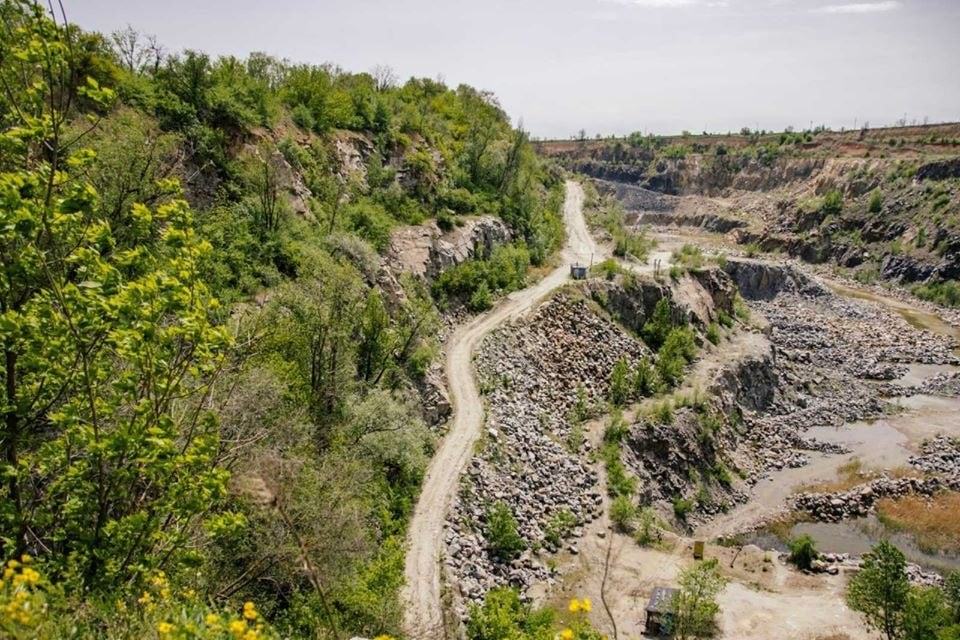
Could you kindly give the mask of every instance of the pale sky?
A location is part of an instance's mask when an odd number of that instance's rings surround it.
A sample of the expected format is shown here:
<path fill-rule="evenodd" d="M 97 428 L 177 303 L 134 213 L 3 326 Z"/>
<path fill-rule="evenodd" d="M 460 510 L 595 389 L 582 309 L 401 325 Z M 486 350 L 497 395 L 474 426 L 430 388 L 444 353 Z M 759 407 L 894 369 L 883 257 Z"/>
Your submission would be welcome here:
<path fill-rule="evenodd" d="M 128 24 L 143 32 L 155 34 L 172 52 L 188 48 L 214 53 L 244 55 L 257 50 L 296 62 L 333 63 L 351 71 L 367 71 L 379 64 L 389 64 L 403 80 L 410 76 L 439 77 L 451 85 L 465 83 L 494 92 L 510 115 L 538 137 L 569 137 L 582 128 L 590 134 L 738 130 L 743 126 L 777 129 L 823 124 L 834 127 L 889 124 L 899 120 L 960 121 L 960 0 L 195 0 L 64 0 L 69 19 L 85 28 L 107 33 Z"/>

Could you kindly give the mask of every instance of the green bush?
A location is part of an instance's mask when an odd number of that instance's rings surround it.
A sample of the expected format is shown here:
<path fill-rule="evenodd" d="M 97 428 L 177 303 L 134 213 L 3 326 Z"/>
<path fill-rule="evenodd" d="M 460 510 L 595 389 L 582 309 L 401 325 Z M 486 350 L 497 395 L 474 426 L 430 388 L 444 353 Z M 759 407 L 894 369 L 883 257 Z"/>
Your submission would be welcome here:
<path fill-rule="evenodd" d="M 692 510 L 694 506 L 694 502 L 688 498 L 676 497 L 673 501 L 673 511 L 678 520 L 683 521 Z"/>
<path fill-rule="evenodd" d="M 434 282 L 431 289 L 435 298 L 441 302 L 454 298 L 464 301 L 472 311 L 483 311 L 492 305 L 494 294 L 508 293 L 524 286 L 527 271 L 530 264 L 530 253 L 524 245 L 503 245 L 495 248 L 488 258 L 471 260 L 444 271 Z"/>
<path fill-rule="evenodd" d="M 576 518 L 569 509 L 563 508 L 555 513 L 548 522 L 544 529 L 545 540 L 557 547 L 561 545 L 563 539 L 569 535 L 572 530 L 576 525 Z"/>
<path fill-rule="evenodd" d="M 878 213 L 882 210 L 883 202 L 883 197 L 881 192 L 878 188 L 871 193 L 868 205 L 868 211 L 871 213 Z"/>
<path fill-rule="evenodd" d="M 638 513 L 636 530 L 634 535 L 636 542 L 642 546 L 648 546 L 659 540 L 661 525 L 658 517 L 652 507 L 647 506 L 640 509 Z"/>
<path fill-rule="evenodd" d="M 642 330 L 642 334 L 644 339 L 651 348 L 655 350 L 659 349 L 666 339 L 668 334 L 674 326 L 669 299 L 665 297 L 659 300 L 656 304 L 649 320 L 644 323 Z"/>
<path fill-rule="evenodd" d="M 706 337 L 711 343 L 715 345 L 719 344 L 721 339 L 721 335 L 719 327 L 716 323 L 711 323 L 708 327 L 706 333 Z"/>
<path fill-rule="evenodd" d="M 790 540 L 788 544 L 790 551 L 789 560 L 799 568 L 805 570 L 811 570 L 813 562 L 818 556 L 815 542 L 811 536 L 807 534 L 803 534 Z"/>
<path fill-rule="evenodd" d="M 621 357 L 615 364 L 609 377 L 609 399 L 612 404 L 619 407 L 623 405 L 628 401 L 630 389 L 629 376 L 629 369 L 626 360 Z"/>
<path fill-rule="evenodd" d="M 469 640 L 522 640 L 546 637 L 554 621 L 553 613 L 548 609 L 536 611 L 521 601 L 518 593 L 514 588 L 501 587 L 492 590 L 486 594 L 482 605 L 471 605 L 470 615 L 466 624 L 466 635 Z"/>
<path fill-rule="evenodd" d="M 960 284 L 955 280 L 947 280 L 945 281 L 918 285 L 912 288 L 912 293 L 919 298 L 949 307 L 960 307 Z"/>
<path fill-rule="evenodd" d="M 517 522 L 508 505 L 501 501 L 497 501 L 487 510 L 487 537 L 491 553 L 502 561 L 507 561 L 519 555 L 526 547 L 526 543 L 519 534 Z"/>
<path fill-rule="evenodd" d="M 671 329 L 658 352 L 657 369 L 659 376 L 664 383 L 673 386 L 677 385 L 683 377 L 684 370 L 687 364 L 692 361 L 696 354 L 696 347 L 692 332 L 689 328 L 676 327 Z"/>
<path fill-rule="evenodd" d="M 823 198 L 821 207 L 821 211 L 826 214 L 838 214 L 842 211 L 843 205 L 843 194 L 838 190 L 830 190 Z"/>
<path fill-rule="evenodd" d="M 636 479 L 629 475 L 620 458 L 620 447 L 616 444 L 608 444 L 603 447 L 601 454 L 604 460 L 607 477 L 608 492 L 612 497 L 621 496 L 632 496 L 636 490 Z"/>
<path fill-rule="evenodd" d="M 634 381 L 634 391 L 637 396 L 642 397 L 648 397 L 654 395 L 658 390 L 660 385 L 656 370 L 648 357 L 643 357 L 638 364 L 635 372 Z"/>
<path fill-rule="evenodd" d="M 618 529 L 625 532 L 631 531 L 634 525 L 637 513 L 636 507 L 633 503 L 631 498 L 625 495 L 619 495 L 613 499 L 610 508 L 610 514 L 611 520 Z"/>

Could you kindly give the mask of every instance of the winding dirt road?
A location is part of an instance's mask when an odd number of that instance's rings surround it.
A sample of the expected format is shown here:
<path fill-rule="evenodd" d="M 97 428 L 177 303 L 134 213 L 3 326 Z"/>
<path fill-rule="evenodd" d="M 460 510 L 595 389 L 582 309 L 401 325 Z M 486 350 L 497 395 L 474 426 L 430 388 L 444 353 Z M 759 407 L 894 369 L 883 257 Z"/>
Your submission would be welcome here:
<path fill-rule="evenodd" d="M 472 360 L 473 353 L 484 336 L 499 325 L 528 311 L 542 298 L 568 281 L 569 265 L 574 262 L 589 263 L 592 258 L 598 260 L 603 258 L 586 225 L 582 211 L 584 193 L 579 184 L 568 180 L 563 211 L 568 241 L 562 252 L 562 264 L 533 286 L 513 293 L 488 312 L 477 317 L 457 330 L 448 341 L 445 367 L 454 411 L 452 426 L 429 465 L 408 532 L 404 588 L 400 597 L 404 607 L 404 632 L 409 639 L 432 640 L 444 638 L 445 634 L 441 587 L 442 533 L 448 507 L 458 485 L 458 479 L 472 455 L 474 443 L 481 432 L 484 419 L 484 409 L 476 381 Z"/>

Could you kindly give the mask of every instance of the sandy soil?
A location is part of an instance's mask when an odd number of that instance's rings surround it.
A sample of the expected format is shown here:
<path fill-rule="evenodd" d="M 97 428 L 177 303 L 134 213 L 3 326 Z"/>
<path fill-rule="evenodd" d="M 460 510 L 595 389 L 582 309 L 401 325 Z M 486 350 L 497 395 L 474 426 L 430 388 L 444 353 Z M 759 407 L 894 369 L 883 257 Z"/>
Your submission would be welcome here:
<path fill-rule="evenodd" d="M 579 184 L 567 181 L 564 216 L 567 232 L 567 244 L 562 254 L 562 264 L 533 286 L 513 293 L 487 313 L 478 316 L 454 332 L 447 344 L 446 371 L 454 413 L 450 429 L 430 463 L 408 532 L 404 587 L 401 597 L 405 612 L 404 631 L 408 637 L 423 640 L 445 637 L 441 581 L 441 560 L 443 523 L 460 475 L 471 456 L 484 419 L 484 411 L 476 380 L 472 359 L 474 351 L 484 336 L 502 323 L 526 313 L 548 294 L 568 281 L 569 265 L 574 262 L 588 262 L 590 258 L 603 259 L 587 228 L 582 214 L 583 192 Z"/>
<path fill-rule="evenodd" d="M 810 576 L 797 572 L 775 553 L 748 546 L 741 550 L 708 544 L 704 556 L 716 559 L 728 583 L 720 597 L 721 615 L 718 621 L 718 637 L 733 640 L 814 640 L 818 638 L 846 638 L 850 640 L 870 639 L 858 615 L 845 605 L 843 595 L 847 578 L 843 576 Z M 643 637 L 644 608 L 654 586 L 675 586 L 679 572 L 694 563 L 692 554 L 693 540 L 667 533 L 656 548 L 641 547 L 631 537 L 614 531 L 605 515 L 587 527 L 577 555 L 563 554 L 558 557 L 560 576 L 555 586 L 542 585 L 530 592 L 537 602 L 563 609 L 570 598 L 590 597 L 596 604 L 591 615 L 591 622 L 610 637 L 623 640 Z M 604 424 L 602 420 L 590 424 L 591 438 L 599 439 Z M 605 477 L 600 467 L 601 482 L 605 485 Z"/>

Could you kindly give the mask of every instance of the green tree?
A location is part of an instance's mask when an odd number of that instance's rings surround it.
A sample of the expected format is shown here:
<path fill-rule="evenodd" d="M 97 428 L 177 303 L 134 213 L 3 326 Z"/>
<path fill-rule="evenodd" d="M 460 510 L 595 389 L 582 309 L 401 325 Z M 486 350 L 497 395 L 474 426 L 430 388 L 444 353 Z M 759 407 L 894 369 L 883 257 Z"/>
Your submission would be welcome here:
<path fill-rule="evenodd" d="M 903 615 L 903 639 L 908 640 L 938 640 L 943 637 L 939 633 L 951 624 L 951 612 L 947 604 L 942 590 L 934 587 L 928 588 L 912 588 L 908 594 Z"/>
<path fill-rule="evenodd" d="M 615 364 L 610 374 L 609 381 L 609 399 L 612 404 L 619 407 L 623 406 L 628 401 L 630 389 L 629 374 L 629 369 L 625 358 L 621 357 Z"/>
<path fill-rule="evenodd" d="M 847 599 L 851 608 L 861 612 L 870 626 L 882 632 L 888 640 L 893 640 L 902 636 L 904 611 L 906 607 L 909 590 L 909 584 L 906 573 L 906 563 L 904 555 L 894 545 L 887 541 L 881 541 L 863 558 L 861 569 L 850 582 L 847 593 Z"/>
<path fill-rule="evenodd" d="M 519 534 L 517 522 L 508 505 L 501 501 L 497 501 L 487 510 L 487 535 L 491 552 L 499 559 L 505 561 L 515 557 L 526 548 L 526 543 Z"/>
<path fill-rule="evenodd" d="M 637 366 L 634 379 L 634 390 L 637 395 L 643 397 L 648 397 L 654 395 L 659 387 L 659 383 L 655 369 L 648 357 L 644 356 L 640 361 Z"/>
<path fill-rule="evenodd" d="M 130 207 L 129 248 L 118 248 L 95 189 L 84 177 L 94 155 L 77 146 L 78 139 L 67 135 L 65 125 L 78 99 L 106 109 L 113 95 L 90 77 L 77 87 L 78 65 L 72 32 L 44 16 L 38 5 L 23 2 L 14 38 L 5 42 L 0 72 L 3 76 L 0 193 L 0 346 L 2 350 L 2 476 L 6 479 L 0 494 L 0 533 L 4 557 L 22 553 L 28 543 L 44 551 L 55 578 L 70 574 L 87 586 L 110 586 L 131 580 L 152 569 L 176 567 L 191 554 L 192 523 L 206 516 L 225 494 L 226 472 L 217 467 L 217 426 L 203 404 L 230 339 L 209 317 L 217 305 L 200 278 L 200 266 L 211 247 L 194 233 L 191 212 L 185 200 L 175 198 L 153 210 L 139 203 Z"/>
<path fill-rule="evenodd" d="M 515 589 L 503 587 L 489 591 L 482 604 L 472 606 L 466 629 L 466 635 L 469 640 L 536 640 L 550 638 L 549 631 L 553 622 L 553 614 L 548 610 L 534 611 L 520 600 L 519 595 Z"/>
<path fill-rule="evenodd" d="M 650 319 L 645 322 L 642 332 L 644 339 L 651 348 L 655 350 L 659 349 L 666 339 L 667 335 L 674 326 L 670 304 L 668 299 L 665 297 L 657 301 Z"/>
<path fill-rule="evenodd" d="M 719 574 L 716 560 L 712 559 L 698 563 L 682 572 L 679 578 L 679 587 L 672 600 L 671 606 L 673 617 L 671 632 L 673 637 L 683 640 L 690 638 L 700 638 L 712 635 L 715 628 L 715 619 L 720 610 L 717 599 L 725 584 L 725 580 Z"/>
<path fill-rule="evenodd" d="M 951 610 L 954 623 L 960 624 L 960 570 L 955 570 L 946 575 L 944 586 L 944 591 L 947 603 Z"/>

